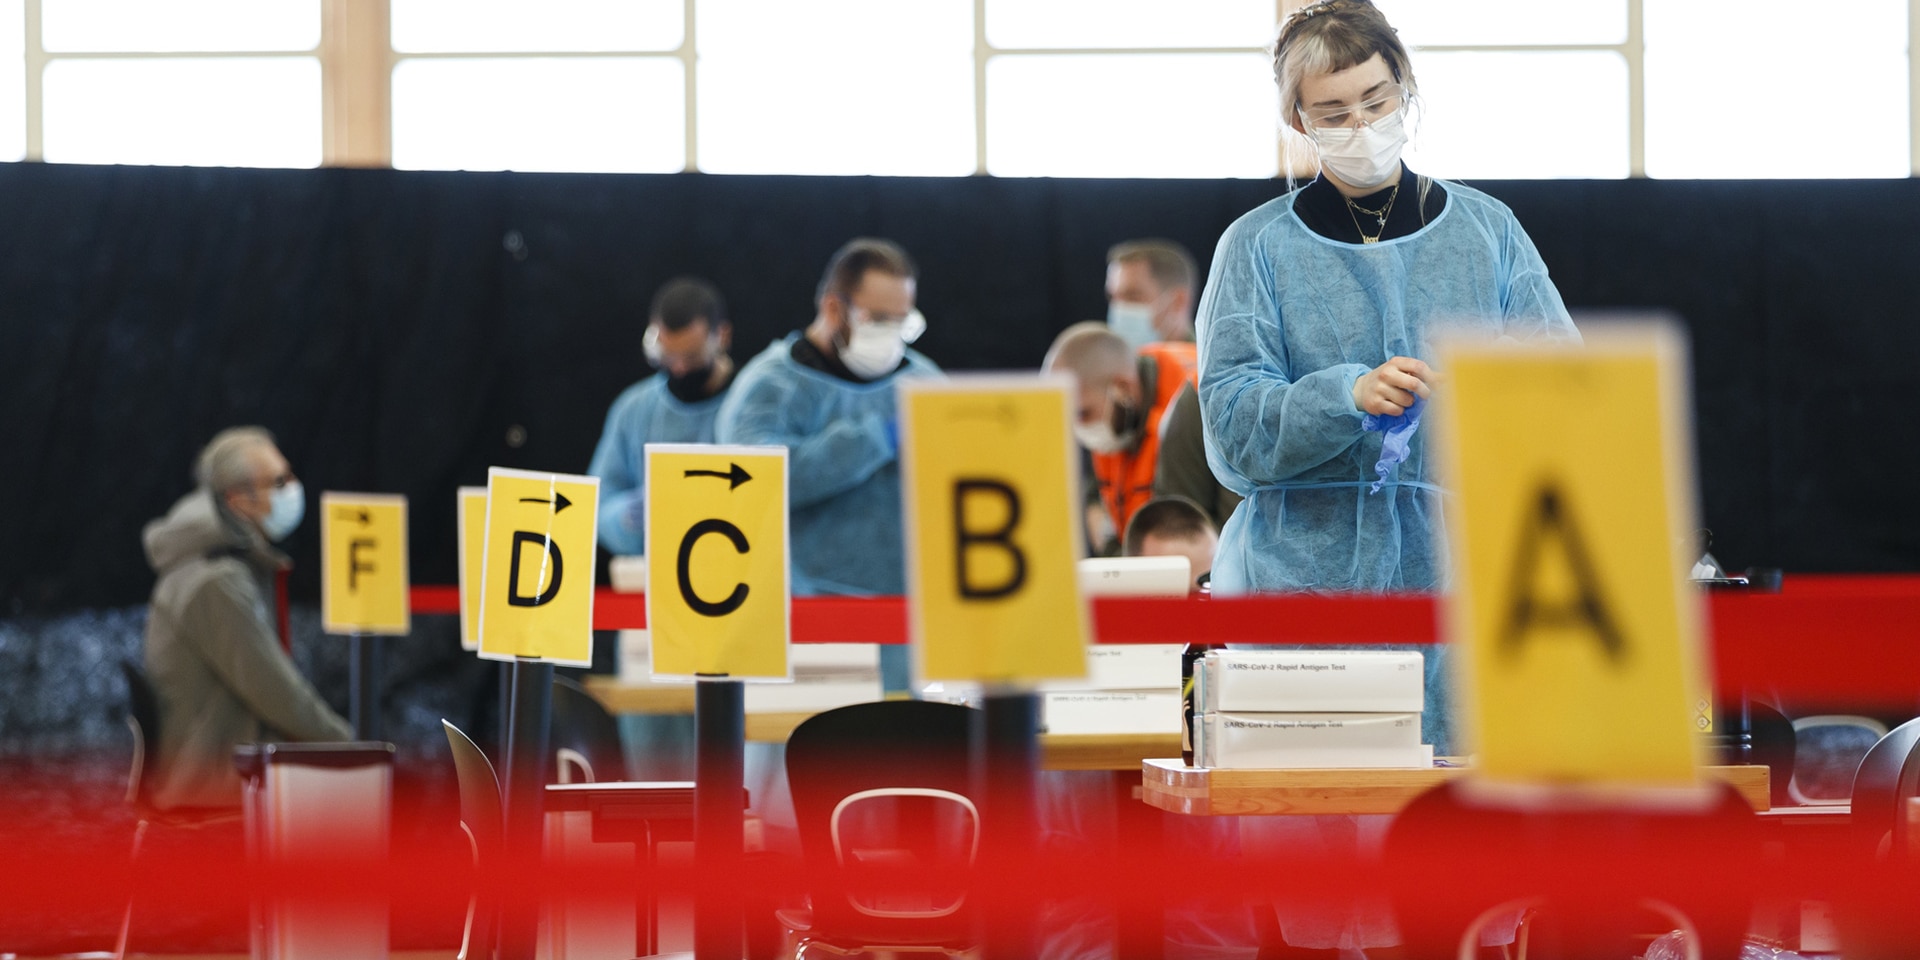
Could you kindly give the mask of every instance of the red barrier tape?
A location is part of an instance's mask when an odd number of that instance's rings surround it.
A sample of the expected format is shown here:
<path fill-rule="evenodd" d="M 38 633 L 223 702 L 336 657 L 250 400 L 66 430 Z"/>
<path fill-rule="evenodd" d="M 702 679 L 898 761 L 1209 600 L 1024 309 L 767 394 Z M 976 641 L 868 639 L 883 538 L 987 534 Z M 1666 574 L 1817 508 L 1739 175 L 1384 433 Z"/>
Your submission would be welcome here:
<path fill-rule="evenodd" d="M 1790 576 L 1780 594 L 1726 589 L 1709 593 L 1707 610 L 1715 658 L 1716 687 L 1729 697 L 1743 690 L 1853 703 L 1920 701 L 1920 576 L 1798 576 Z M 1099 643 L 1272 643 L 1306 645 L 1440 642 L 1435 599 L 1418 595 L 1265 595 L 1230 599 L 1103 598 L 1092 601 L 1095 629 Z M 903 597 L 793 599 L 793 640 L 798 643 L 846 642 L 888 644 L 907 643 L 907 607 Z M 602 590 L 595 594 L 594 627 L 602 630 L 645 627 L 645 596 Z M 452 614 L 460 610 L 456 587 L 418 586 L 411 592 L 415 614 Z"/>

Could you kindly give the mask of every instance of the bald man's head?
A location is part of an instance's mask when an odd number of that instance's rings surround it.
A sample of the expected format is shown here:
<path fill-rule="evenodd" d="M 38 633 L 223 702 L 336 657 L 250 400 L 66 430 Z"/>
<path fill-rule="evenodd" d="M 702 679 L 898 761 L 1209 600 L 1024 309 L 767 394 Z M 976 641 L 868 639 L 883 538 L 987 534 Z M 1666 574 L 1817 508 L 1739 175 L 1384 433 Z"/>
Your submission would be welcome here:
<path fill-rule="evenodd" d="M 1043 362 L 1043 372 L 1071 374 L 1076 381 L 1075 432 L 1083 444 L 1096 452 L 1111 452 L 1137 442 L 1142 396 L 1137 356 L 1124 340 L 1101 321 L 1086 321 L 1069 326 L 1054 341 Z M 1112 436 L 1103 431 L 1102 426 L 1112 430 Z"/>

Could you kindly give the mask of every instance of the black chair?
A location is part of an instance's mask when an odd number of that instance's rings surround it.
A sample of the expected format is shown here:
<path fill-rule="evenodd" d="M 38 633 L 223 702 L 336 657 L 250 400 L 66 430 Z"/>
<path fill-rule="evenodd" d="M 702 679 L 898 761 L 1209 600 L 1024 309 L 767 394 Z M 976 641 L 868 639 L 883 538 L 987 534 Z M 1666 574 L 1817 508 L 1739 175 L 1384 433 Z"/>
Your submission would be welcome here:
<path fill-rule="evenodd" d="M 503 818 L 501 794 L 493 766 L 480 748 L 454 725 L 443 719 L 442 723 L 453 756 L 460 798 L 461 826 L 468 838 L 472 852 L 476 878 L 475 891 L 470 901 L 457 960 L 492 960 L 498 910 L 489 892 L 488 872 L 497 861 L 503 838 Z"/>
<path fill-rule="evenodd" d="M 155 826 L 190 829 L 236 823 L 243 817 L 239 808 L 157 808 L 152 801 L 152 760 L 159 754 L 159 697 L 142 669 L 130 660 L 123 660 L 120 665 L 128 689 L 129 709 L 126 722 L 133 737 L 133 750 L 125 798 L 138 817 L 129 860 L 137 878 L 142 847 L 149 830 Z M 142 885 L 137 879 L 129 894 L 114 952 L 116 960 L 125 957 L 130 938 L 134 907 L 134 895 Z"/>
<path fill-rule="evenodd" d="M 555 676 L 552 689 L 550 747 L 554 765 L 552 774 L 556 783 L 593 782 L 628 779 L 624 752 L 617 721 L 583 686 L 570 678 Z"/>
<path fill-rule="evenodd" d="M 1485 807 L 1463 798 L 1459 783 L 1447 783 L 1423 793 L 1398 814 L 1387 835 L 1385 855 L 1397 920 L 1407 957 L 1457 957 L 1460 943 L 1483 917 L 1524 904 L 1532 908 L 1528 924 L 1529 952 L 1554 956 L 1634 956 L 1637 936 L 1678 916 L 1690 923 L 1703 960 L 1737 960 L 1751 916 L 1752 902 L 1724 885 L 1716 886 L 1673 864 L 1712 862 L 1720 876 L 1743 877 L 1760 867 L 1760 846 L 1752 809 L 1733 787 L 1716 783 L 1713 805 L 1703 812 L 1618 807 L 1541 810 Z M 1591 863 L 1620 864 L 1620 858 L 1646 864 L 1607 896 L 1557 872 Z M 1520 856 L 1505 869 L 1450 873 L 1451 867 L 1467 868 L 1492 850 Z M 1546 867 L 1538 876 L 1511 866 L 1524 863 Z"/>
<path fill-rule="evenodd" d="M 955 704 L 902 700 L 857 704 L 817 714 L 796 728 L 787 743 L 786 766 L 807 877 L 810 910 L 781 910 L 775 915 L 800 938 L 795 960 L 816 948 L 843 955 L 876 951 L 961 953 L 976 943 L 975 916 L 968 903 L 967 879 L 979 845 L 979 819 L 971 782 L 970 747 L 975 710 Z"/>
<path fill-rule="evenodd" d="M 1853 783 L 1850 818 L 1857 846 L 1873 858 L 1902 855 L 1910 848 L 1904 806 L 1906 800 L 1920 795 L 1920 718 L 1897 726 L 1870 749 L 1859 765 Z"/>

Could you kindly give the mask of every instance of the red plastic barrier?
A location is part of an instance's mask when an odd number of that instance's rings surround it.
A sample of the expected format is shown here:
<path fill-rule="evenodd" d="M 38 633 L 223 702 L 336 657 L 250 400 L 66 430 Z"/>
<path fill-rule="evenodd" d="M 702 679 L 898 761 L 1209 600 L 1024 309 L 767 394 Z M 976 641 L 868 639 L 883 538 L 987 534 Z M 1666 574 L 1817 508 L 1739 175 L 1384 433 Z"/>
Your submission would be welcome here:
<path fill-rule="evenodd" d="M 1718 589 L 1709 594 L 1707 608 L 1718 689 L 1729 695 L 1742 690 L 1857 703 L 1920 701 L 1920 576 L 1789 575 L 1781 593 Z M 1092 602 L 1098 643 L 1222 643 L 1347 644 L 1436 643 L 1441 638 L 1435 599 L 1419 595 L 1267 595 L 1229 599 L 1102 598 Z M 843 642 L 894 644 L 908 642 L 905 598 L 795 598 L 793 640 L 800 643 Z M 595 629 L 644 628 L 644 596 L 602 590 L 595 595 Z M 443 586 L 417 586 L 411 595 L 415 614 L 458 613 L 458 590 Z"/>

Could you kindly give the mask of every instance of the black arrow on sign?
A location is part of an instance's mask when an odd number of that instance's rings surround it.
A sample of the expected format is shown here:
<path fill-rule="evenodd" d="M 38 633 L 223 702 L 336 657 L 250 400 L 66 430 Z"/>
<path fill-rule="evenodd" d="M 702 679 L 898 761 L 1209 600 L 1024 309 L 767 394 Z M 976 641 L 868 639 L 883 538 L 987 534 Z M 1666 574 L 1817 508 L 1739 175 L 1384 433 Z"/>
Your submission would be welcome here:
<path fill-rule="evenodd" d="M 356 520 L 360 525 L 364 526 L 370 523 L 370 513 L 364 508 L 357 509 L 348 508 L 336 509 L 336 517 L 341 519 Z"/>
<path fill-rule="evenodd" d="M 753 478 L 745 470 L 736 463 L 730 465 L 730 471 L 725 472 L 706 470 L 686 470 L 683 475 L 690 478 L 700 476 L 730 479 L 730 490 L 738 487 Z"/>
<path fill-rule="evenodd" d="M 556 514 L 570 506 L 572 502 L 561 493 L 556 491 L 554 499 L 550 500 L 542 498 L 520 498 L 519 502 L 528 503 L 549 503 L 554 505 L 554 510 Z"/>

